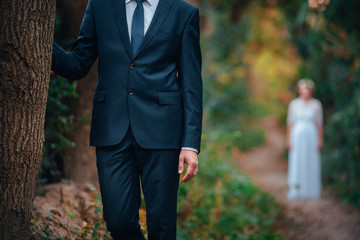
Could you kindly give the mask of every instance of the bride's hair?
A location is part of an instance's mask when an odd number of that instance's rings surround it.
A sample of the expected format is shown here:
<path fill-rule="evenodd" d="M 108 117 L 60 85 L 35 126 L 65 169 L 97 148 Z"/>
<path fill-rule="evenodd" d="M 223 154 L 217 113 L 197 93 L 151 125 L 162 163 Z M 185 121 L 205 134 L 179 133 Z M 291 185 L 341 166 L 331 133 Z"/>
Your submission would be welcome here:
<path fill-rule="evenodd" d="M 311 89 L 312 90 L 314 90 L 315 86 L 314 82 L 311 79 L 305 78 L 302 79 L 298 81 L 300 82 L 298 82 L 297 87 L 298 89 L 303 87 L 307 87 Z"/>

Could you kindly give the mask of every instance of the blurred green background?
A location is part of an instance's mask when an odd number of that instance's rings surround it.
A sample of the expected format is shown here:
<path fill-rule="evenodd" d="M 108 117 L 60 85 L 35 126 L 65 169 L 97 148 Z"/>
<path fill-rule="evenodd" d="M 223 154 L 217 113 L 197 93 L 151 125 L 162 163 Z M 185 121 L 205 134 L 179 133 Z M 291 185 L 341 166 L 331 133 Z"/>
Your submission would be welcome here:
<path fill-rule="evenodd" d="M 306 0 L 227 0 L 197 0 L 192 2 L 200 8 L 201 16 L 204 94 L 204 132 L 199 174 L 192 184 L 182 185 L 179 192 L 179 224 L 178 239 L 282 239 L 274 230 L 274 224 L 281 210 L 280 205 L 274 201 L 273 197 L 256 188 L 249 179 L 238 170 L 232 155 L 233 148 L 246 151 L 263 144 L 265 140 L 264 132 L 259 126 L 259 120 L 266 116 L 275 116 L 285 125 L 287 106 L 291 99 L 296 96 L 295 87 L 298 80 L 304 77 L 311 78 L 316 84 L 315 96 L 323 103 L 325 115 L 325 146 L 322 152 L 323 166 L 323 181 L 326 187 L 332 189 L 340 201 L 360 207 L 360 24 L 357 11 L 360 7 L 360 0 L 332 0 L 326 8 L 310 9 Z M 47 139 L 39 184 L 59 181 L 65 176 L 62 158 L 64 149 L 73 148 L 72 132 L 75 124 L 88 124 L 85 118 L 79 119 L 71 113 L 71 102 L 79 98 L 77 83 L 71 83 L 63 78 L 51 79 L 45 132 Z M 59 8 L 57 16 L 56 35 L 57 41 L 70 47 L 73 39 L 63 36 L 61 32 L 62 21 L 68 21 Z"/>

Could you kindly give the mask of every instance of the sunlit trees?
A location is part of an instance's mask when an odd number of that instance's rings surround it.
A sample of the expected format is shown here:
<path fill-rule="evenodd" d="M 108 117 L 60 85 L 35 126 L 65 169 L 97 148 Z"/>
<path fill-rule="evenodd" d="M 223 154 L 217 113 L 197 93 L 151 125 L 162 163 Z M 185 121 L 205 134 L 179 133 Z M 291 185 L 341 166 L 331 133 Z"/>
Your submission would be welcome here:
<path fill-rule="evenodd" d="M 317 9 L 317 11 L 322 12 L 326 10 L 327 6 L 328 5 L 330 4 L 330 0 L 308 0 L 309 7 L 313 9 Z"/>
<path fill-rule="evenodd" d="M 286 2 L 283 6 L 287 17 L 292 39 L 298 49 L 298 53 L 303 59 L 303 63 L 299 69 L 299 76 L 312 78 L 316 83 L 316 96 L 322 101 L 325 111 L 325 131 L 323 155 L 323 177 L 324 183 L 334 188 L 344 202 L 360 205 L 360 153 L 359 149 L 360 139 L 360 45 L 360 22 L 358 18 L 358 10 L 360 6 L 360 1 L 356 0 L 333 0 L 328 5 L 329 1 L 315 1 L 321 4 L 328 4 L 326 10 L 321 13 L 311 10 L 300 0 Z"/>

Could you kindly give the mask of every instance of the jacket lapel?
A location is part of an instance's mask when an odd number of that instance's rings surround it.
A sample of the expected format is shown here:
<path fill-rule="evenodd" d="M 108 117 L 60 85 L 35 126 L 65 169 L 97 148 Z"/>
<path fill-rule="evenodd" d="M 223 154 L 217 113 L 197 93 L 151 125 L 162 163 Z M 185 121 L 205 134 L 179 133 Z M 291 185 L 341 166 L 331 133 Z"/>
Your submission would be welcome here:
<path fill-rule="evenodd" d="M 115 22 L 120 34 L 121 38 L 130 58 L 133 58 L 133 55 L 129 37 L 126 15 L 125 2 L 124 0 L 112 0 L 113 6 L 113 11 Z"/>
<path fill-rule="evenodd" d="M 156 10 L 155 14 L 147 31 L 144 37 L 144 39 L 137 53 L 134 57 L 134 58 L 140 54 L 145 48 L 156 34 L 158 31 L 161 25 L 165 19 L 169 12 L 172 2 L 171 0 L 160 0 Z"/>

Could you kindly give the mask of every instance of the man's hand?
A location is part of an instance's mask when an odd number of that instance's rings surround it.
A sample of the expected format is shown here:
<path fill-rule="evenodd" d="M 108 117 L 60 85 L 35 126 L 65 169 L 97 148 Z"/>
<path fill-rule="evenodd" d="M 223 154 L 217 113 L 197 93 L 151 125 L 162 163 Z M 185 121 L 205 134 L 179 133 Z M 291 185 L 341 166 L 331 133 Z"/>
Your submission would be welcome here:
<path fill-rule="evenodd" d="M 194 178 L 197 173 L 198 169 L 198 162 L 197 153 L 193 151 L 189 150 L 182 150 L 179 157 L 179 165 L 178 170 L 180 175 L 184 170 L 184 164 L 187 164 L 188 166 L 185 175 L 181 180 L 181 183 L 185 183 L 189 181 L 193 178 Z"/>

